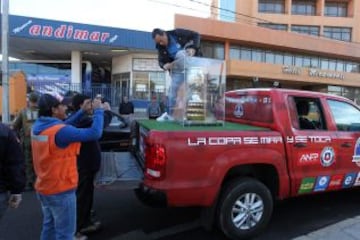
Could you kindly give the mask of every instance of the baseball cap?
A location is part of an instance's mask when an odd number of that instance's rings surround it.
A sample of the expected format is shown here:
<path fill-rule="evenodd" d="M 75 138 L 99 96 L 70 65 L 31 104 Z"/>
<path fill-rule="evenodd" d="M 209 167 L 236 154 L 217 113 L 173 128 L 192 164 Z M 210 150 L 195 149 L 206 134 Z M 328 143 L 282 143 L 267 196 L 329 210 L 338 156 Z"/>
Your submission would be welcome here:
<path fill-rule="evenodd" d="M 29 101 L 32 102 L 36 103 L 37 102 L 39 98 L 38 94 L 34 93 L 36 92 L 31 92 L 29 95 Z"/>
<path fill-rule="evenodd" d="M 50 92 L 48 93 L 42 94 L 38 102 L 38 105 L 39 109 L 45 110 L 49 110 L 53 107 L 56 107 L 60 104 L 66 104 L 62 101 L 65 99 L 61 95 L 55 92 Z"/>

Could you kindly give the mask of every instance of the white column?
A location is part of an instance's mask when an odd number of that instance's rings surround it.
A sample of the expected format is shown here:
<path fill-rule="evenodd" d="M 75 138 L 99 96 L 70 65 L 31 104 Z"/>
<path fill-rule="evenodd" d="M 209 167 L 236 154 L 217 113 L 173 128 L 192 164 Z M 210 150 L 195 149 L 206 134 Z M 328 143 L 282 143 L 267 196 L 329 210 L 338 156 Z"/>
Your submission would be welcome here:
<path fill-rule="evenodd" d="M 71 54 L 71 84 L 77 89 L 72 89 L 81 92 L 82 74 L 82 55 L 80 51 L 72 51 Z"/>

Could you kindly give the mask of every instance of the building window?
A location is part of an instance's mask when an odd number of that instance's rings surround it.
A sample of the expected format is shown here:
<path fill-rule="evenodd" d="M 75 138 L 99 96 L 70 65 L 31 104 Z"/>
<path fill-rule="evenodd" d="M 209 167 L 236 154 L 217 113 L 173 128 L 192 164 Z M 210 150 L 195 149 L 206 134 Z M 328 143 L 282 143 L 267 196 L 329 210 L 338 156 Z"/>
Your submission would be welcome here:
<path fill-rule="evenodd" d="M 328 70 L 344 72 L 360 73 L 360 64 L 358 63 L 337 59 L 322 58 L 317 56 L 301 54 L 296 54 L 288 52 L 274 51 L 264 49 L 247 47 L 243 47 L 239 45 L 230 45 L 230 60 L 236 59 L 245 61 L 264 62 L 271 64 L 276 64 L 293 66 L 311 68 L 319 68 L 324 70 Z"/>
<path fill-rule="evenodd" d="M 201 46 L 202 53 L 204 57 L 208 58 L 221 59 L 221 60 L 225 59 L 225 50 L 224 45 L 223 43 L 204 41 L 202 41 Z"/>
<path fill-rule="evenodd" d="M 258 23 L 258 26 L 263 27 L 265 27 L 271 29 L 278 30 L 287 31 L 288 28 L 286 24 L 282 24 L 266 23 Z"/>
<path fill-rule="evenodd" d="M 219 11 L 219 20 L 233 22 L 237 21 L 236 20 L 236 5 L 235 0 L 223 0 L 219 1 L 220 6 Z"/>
<path fill-rule="evenodd" d="M 292 14 L 297 15 L 315 15 L 316 11 L 316 3 L 315 1 L 303 0 L 293 0 L 292 3 Z"/>
<path fill-rule="evenodd" d="M 283 0 L 259 0 L 258 5 L 258 11 L 264 13 L 285 13 L 285 1 Z"/>
<path fill-rule="evenodd" d="M 324 14 L 325 16 L 336 17 L 347 17 L 347 11 L 348 7 L 346 2 L 326 2 L 325 5 Z"/>
<path fill-rule="evenodd" d="M 323 33 L 324 37 L 344 41 L 351 41 L 351 28 L 337 27 L 324 27 Z"/>
<path fill-rule="evenodd" d="M 291 26 L 291 30 L 292 32 L 296 32 L 298 33 L 312 35 L 319 36 L 320 28 L 317 26 L 313 26 L 297 25 L 293 25 Z"/>

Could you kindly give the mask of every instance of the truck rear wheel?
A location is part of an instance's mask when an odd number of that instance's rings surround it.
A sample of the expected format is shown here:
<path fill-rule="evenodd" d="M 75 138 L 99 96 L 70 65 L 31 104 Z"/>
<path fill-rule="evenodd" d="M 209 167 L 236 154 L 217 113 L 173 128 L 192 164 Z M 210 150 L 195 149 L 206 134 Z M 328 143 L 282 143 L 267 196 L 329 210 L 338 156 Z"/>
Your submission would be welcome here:
<path fill-rule="evenodd" d="M 258 180 L 250 178 L 238 178 L 226 184 L 218 206 L 218 220 L 221 229 L 226 236 L 232 239 L 245 239 L 253 237 L 259 234 L 263 231 L 270 220 L 273 208 L 273 201 L 272 196 L 268 188 Z"/>

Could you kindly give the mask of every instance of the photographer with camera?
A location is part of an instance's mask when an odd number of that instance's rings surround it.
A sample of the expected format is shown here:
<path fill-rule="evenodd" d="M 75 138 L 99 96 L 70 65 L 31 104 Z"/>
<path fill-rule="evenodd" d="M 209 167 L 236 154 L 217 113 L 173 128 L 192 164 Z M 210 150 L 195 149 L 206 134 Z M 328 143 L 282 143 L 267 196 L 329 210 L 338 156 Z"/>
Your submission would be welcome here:
<path fill-rule="evenodd" d="M 96 174 L 100 168 L 101 158 L 101 150 L 98 138 L 97 140 L 87 141 L 81 143 L 80 153 L 77 157 L 77 166 L 79 178 L 78 187 L 76 192 L 77 202 L 77 235 L 78 237 L 82 235 L 98 231 L 100 229 L 101 225 L 100 221 L 92 219 L 91 213 L 93 205 L 94 193 L 94 179 Z M 74 126 L 78 128 L 87 128 L 93 124 L 93 109 L 91 104 L 84 108 L 86 101 L 90 100 L 89 96 L 81 94 L 73 96 L 72 105 L 76 112 L 83 107 L 86 113 Z M 102 107 L 104 110 L 104 128 L 109 125 L 112 117 L 109 103 L 103 101 L 102 95 L 98 94 L 94 99 L 102 101 Z"/>

